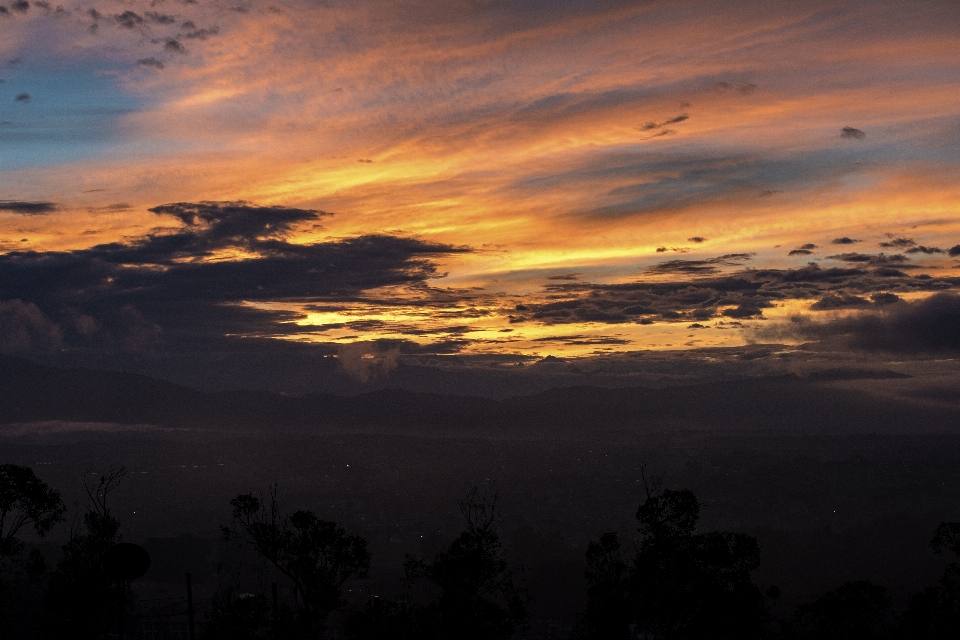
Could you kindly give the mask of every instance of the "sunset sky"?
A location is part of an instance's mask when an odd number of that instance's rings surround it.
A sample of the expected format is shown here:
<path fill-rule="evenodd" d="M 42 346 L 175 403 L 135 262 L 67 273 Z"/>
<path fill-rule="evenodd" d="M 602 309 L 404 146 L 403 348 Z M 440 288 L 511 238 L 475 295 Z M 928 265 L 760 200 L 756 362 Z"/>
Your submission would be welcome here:
<path fill-rule="evenodd" d="M 29 356 L 55 353 L 156 355 L 246 339 L 303 341 L 325 353 L 381 357 L 384 353 L 579 358 L 622 352 L 833 340 L 849 349 L 938 352 L 960 348 L 960 65 L 960 4 L 949 1 L 676 2 L 490 1 L 289 1 L 136 0 L 69 3 L 0 0 L 0 203 L 0 350 Z"/>

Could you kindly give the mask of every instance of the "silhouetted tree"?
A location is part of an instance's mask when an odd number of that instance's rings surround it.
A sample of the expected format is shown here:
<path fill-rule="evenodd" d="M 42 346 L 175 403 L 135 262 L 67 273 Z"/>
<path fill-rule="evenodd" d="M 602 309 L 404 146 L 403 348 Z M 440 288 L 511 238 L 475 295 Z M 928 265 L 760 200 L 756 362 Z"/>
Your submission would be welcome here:
<path fill-rule="evenodd" d="M 41 636 L 45 638 L 93 639 L 98 637 L 103 629 L 108 612 L 116 609 L 115 583 L 102 566 L 102 558 L 107 549 L 121 541 L 120 523 L 112 514 L 108 505 L 108 495 L 118 487 L 125 470 L 121 468 L 101 476 L 96 486 L 84 482 L 88 498 L 87 512 L 72 525 L 67 543 L 62 547 L 63 555 L 52 574 L 47 589 Z"/>
<path fill-rule="evenodd" d="M 26 566 L 40 567 L 44 564 L 38 550 L 31 551 L 29 563 L 23 564 L 24 542 L 18 537 L 22 530 L 30 528 L 40 537 L 44 537 L 54 525 L 63 519 L 64 506 L 59 493 L 52 489 L 36 476 L 31 468 L 12 464 L 0 465 L 0 615 L 3 609 L 5 589 L 11 573 Z"/>
<path fill-rule="evenodd" d="M 943 640 L 949 638 L 954 639 L 960 637 L 960 565 L 956 560 L 947 566 L 938 584 L 927 588 L 912 598 L 903 617 L 901 632 L 901 637 L 913 639 Z M 938 527 L 930 544 L 935 553 L 941 554 L 947 549 L 960 559 L 960 522 L 943 522 Z"/>
<path fill-rule="evenodd" d="M 616 533 L 602 534 L 599 540 L 590 542 L 586 553 L 588 590 L 588 603 L 584 618 L 590 636 L 615 639 L 626 638 L 626 633 L 631 621 L 630 591 L 631 585 L 629 567 L 623 556 L 620 540 Z"/>
<path fill-rule="evenodd" d="M 525 617 L 524 593 L 516 584 L 495 526 L 496 499 L 489 501 L 479 497 L 476 488 L 458 505 L 466 523 L 466 530 L 457 537 L 446 550 L 437 554 L 430 560 L 407 559 L 405 567 L 408 584 L 426 582 L 434 587 L 436 598 L 432 602 L 420 604 L 419 611 L 413 612 L 412 618 L 419 627 L 420 637 L 447 640 L 491 640 L 510 637 Z"/>
<path fill-rule="evenodd" d="M 864 581 L 857 581 L 844 584 L 836 590 L 825 593 L 814 601 L 798 607 L 784 635 L 791 640 L 875 640 L 887 637 L 893 622 L 890 600 L 884 587 Z"/>
<path fill-rule="evenodd" d="M 364 577 L 369 568 L 370 559 L 365 540 L 359 536 L 349 534 L 338 523 L 320 519 L 312 511 L 300 510 L 288 516 L 281 514 L 277 500 L 277 492 L 275 486 L 270 489 L 268 501 L 264 504 L 252 494 L 239 495 L 230 502 L 233 508 L 233 526 L 223 528 L 225 539 L 239 539 L 247 543 L 291 581 L 302 603 L 300 622 L 303 629 L 309 633 L 315 633 L 323 627 L 330 613 L 342 606 L 342 585 L 352 577 Z"/>
<path fill-rule="evenodd" d="M 652 487 L 647 484 L 647 498 L 637 511 L 639 537 L 632 560 L 623 559 L 616 534 L 606 534 L 587 549 L 589 598 L 584 635 L 591 637 L 625 637 L 627 620 L 647 637 L 669 640 L 757 637 L 760 633 L 764 615 L 764 598 L 750 577 L 760 563 L 759 546 L 750 535 L 727 532 L 695 533 L 701 504 L 690 490 L 659 490 L 659 482 Z"/>
<path fill-rule="evenodd" d="M 751 579 L 751 573 L 760 565 L 759 547 L 755 539 L 745 534 L 725 532 L 694 533 L 701 505 L 690 490 L 673 491 L 667 490 L 660 493 L 648 492 L 647 499 L 637 512 L 641 538 L 633 566 L 632 584 L 635 620 L 640 630 L 656 637 L 671 638 L 742 638 L 757 634 L 762 618 L 763 597 Z"/>

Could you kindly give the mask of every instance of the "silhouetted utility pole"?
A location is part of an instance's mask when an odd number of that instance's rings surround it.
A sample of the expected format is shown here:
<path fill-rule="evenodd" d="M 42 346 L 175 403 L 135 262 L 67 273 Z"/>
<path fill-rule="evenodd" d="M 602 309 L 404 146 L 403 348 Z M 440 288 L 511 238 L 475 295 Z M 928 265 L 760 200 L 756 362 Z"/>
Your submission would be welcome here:
<path fill-rule="evenodd" d="M 187 599 L 188 634 L 189 640 L 195 640 L 194 619 L 193 594 L 192 591 L 192 576 L 190 572 L 186 572 Z"/>
<path fill-rule="evenodd" d="M 151 563 L 149 553 L 140 546 L 130 543 L 121 542 L 114 545 L 105 551 L 101 560 L 103 566 L 107 573 L 117 581 L 118 593 L 118 634 L 119 640 L 123 640 L 125 633 L 126 593 L 125 589 L 127 583 L 140 577 L 149 569 Z"/>
<path fill-rule="evenodd" d="M 125 617 L 126 601 L 124 583 L 125 582 L 122 578 L 117 580 L 118 592 L 118 634 L 119 640 L 124 640 L 125 630 Z"/>
<path fill-rule="evenodd" d="M 380 640 L 381 636 L 381 616 L 379 595 L 375 595 L 373 598 L 374 633 L 374 640 Z"/>

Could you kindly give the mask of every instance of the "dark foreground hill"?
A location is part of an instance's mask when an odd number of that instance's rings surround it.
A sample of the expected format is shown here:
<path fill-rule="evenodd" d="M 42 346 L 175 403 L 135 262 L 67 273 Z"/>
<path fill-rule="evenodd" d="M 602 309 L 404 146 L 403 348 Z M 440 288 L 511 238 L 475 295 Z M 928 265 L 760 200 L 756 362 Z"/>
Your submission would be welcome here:
<path fill-rule="evenodd" d="M 952 433 L 960 431 L 960 410 L 880 397 L 830 385 L 832 376 L 780 376 L 655 389 L 574 387 L 500 400 L 388 390 L 356 396 L 317 394 L 297 397 L 254 391 L 206 393 L 140 375 L 117 372 L 49 367 L 14 357 L 0 356 L 0 423 L 21 423 L 42 421 L 101 422 L 182 427 L 257 429 L 335 427 L 339 428 L 459 433 L 469 432 L 558 433 L 574 436 L 602 431 L 683 431 L 768 432 L 791 434 L 838 433 Z"/>

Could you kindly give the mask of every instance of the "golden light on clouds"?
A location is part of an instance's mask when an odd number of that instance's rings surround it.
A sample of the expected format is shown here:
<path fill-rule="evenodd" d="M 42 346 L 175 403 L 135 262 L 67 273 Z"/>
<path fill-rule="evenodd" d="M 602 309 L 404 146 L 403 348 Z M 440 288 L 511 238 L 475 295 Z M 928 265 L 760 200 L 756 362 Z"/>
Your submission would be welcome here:
<path fill-rule="evenodd" d="M 294 225 L 284 240 L 301 246 L 382 235 L 470 250 L 431 257 L 432 273 L 397 295 L 413 300 L 427 288 L 452 302 L 383 305 L 374 286 L 330 311 L 322 295 L 251 302 L 256 308 L 296 311 L 277 337 L 336 343 L 376 339 L 452 346 L 461 352 L 583 355 L 610 350 L 746 344 L 745 325 L 783 321 L 820 294 L 809 287 L 768 295 L 770 305 L 737 320 L 725 313 L 743 303 L 733 293 L 718 295 L 696 313 L 696 300 L 672 317 L 665 306 L 605 318 L 597 287 L 687 281 L 764 269 L 894 267 L 850 253 L 899 255 L 901 274 L 956 278 L 957 260 L 948 250 L 960 242 L 960 159 L 955 141 L 960 128 L 960 37 L 953 28 L 959 9 L 950 3 L 820 2 L 793 4 L 739 2 L 314 3 L 293 1 L 270 5 L 160 4 L 175 20 L 126 27 L 117 17 L 125 9 L 146 15 L 147 5 L 116 2 L 67 10 L 59 17 L 38 7 L 0 22 L 1 99 L 14 106 L 0 127 L 11 143 L 0 150 L 0 201 L 54 203 L 57 211 L 38 216 L 0 210 L 1 250 L 66 251 L 178 232 L 178 222 L 147 211 L 170 202 L 237 201 L 331 212 L 334 216 Z M 239 243 L 192 257 L 209 263 L 264 257 Z M 549 305 L 575 299 L 598 305 L 595 321 L 574 314 L 562 322 Z M 900 298 L 935 291 L 919 281 L 904 280 Z M 881 244 L 898 236 L 913 243 L 884 249 Z M 516 305 L 526 303 L 542 313 L 517 314 Z M 847 247 L 831 243 L 842 236 L 859 241 Z M 33 98 L 13 104 L 22 91 Z"/>

